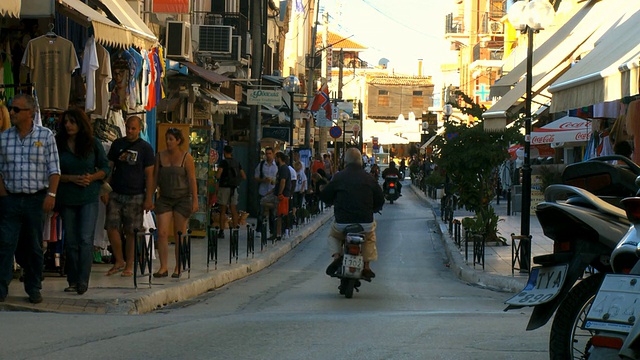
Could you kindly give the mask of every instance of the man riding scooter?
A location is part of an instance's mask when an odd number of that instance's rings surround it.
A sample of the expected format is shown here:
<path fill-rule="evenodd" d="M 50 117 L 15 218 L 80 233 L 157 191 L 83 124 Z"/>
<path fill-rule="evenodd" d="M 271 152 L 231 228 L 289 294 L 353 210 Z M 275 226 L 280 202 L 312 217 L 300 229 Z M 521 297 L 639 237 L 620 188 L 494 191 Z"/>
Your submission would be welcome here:
<path fill-rule="evenodd" d="M 400 176 L 400 172 L 396 166 L 395 162 L 390 160 L 389 167 L 382 172 L 382 177 L 384 180 L 383 187 L 383 191 L 386 193 L 388 189 L 388 185 L 390 180 L 389 181 L 388 176 L 396 176 L 396 181 L 398 193 L 399 196 L 402 196 L 401 192 L 402 188 L 402 184 L 399 180 Z"/>
<path fill-rule="evenodd" d="M 381 188 L 371 175 L 366 173 L 362 167 L 362 157 L 360 151 L 355 148 L 351 148 L 346 151 L 344 159 L 345 163 L 345 168 L 337 173 L 320 193 L 320 199 L 328 205 L 334 205 L 334 214 L 335 218 L 328 241 L 334 261 L 326 268 L 326 272 L 330 277 L 342 266 L 342 243 L 345 237 L 343 230 L 348 226 L 354 224 L 360 224 L 364 230 L 365 240 L 363 247 L 364 267 L 361 276 L 367 281 L 376 276 L 370 267 L 370 262 L 377 260 L 377 252 L 375 231 L 376 225 L 373 213 L 381 210 L 385 201 Z"/>

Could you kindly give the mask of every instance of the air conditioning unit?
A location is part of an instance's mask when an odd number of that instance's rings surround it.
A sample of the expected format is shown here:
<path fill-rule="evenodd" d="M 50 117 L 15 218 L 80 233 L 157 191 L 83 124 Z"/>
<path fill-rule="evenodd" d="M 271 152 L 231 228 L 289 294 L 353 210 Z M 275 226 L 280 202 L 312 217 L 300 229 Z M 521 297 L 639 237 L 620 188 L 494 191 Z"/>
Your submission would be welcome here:
<path fill-rule="evenodd" d="M 231 59 L 235 61 L 241 61 L 242 59 L 242 37 L 240 36 L 233 35 L 232 38 L 232 46 Z"/>
<path fill-rule="evenodd" d="M 504 24 L 498 21 L 490 21 L 489 24 L 489 33 L 492 34 L 504 34 Z"/>
<path fill-rule="evenodd" d="M 232 54 L 232 32 L 233 30 L 231 26 L 213 25 L 194 25 L 192 33 L 193 40 L 197 43 L 197 51 L 200 53 L 223 54 Z"/>
<path fill-rule="evenodd" d="M 191 26 L 188 22 L 176 21 L 167 21 L 166 30 L 165 42 L 166 50 L 166 58 L 174 58 L 190 60 L 191 56 Z"/>

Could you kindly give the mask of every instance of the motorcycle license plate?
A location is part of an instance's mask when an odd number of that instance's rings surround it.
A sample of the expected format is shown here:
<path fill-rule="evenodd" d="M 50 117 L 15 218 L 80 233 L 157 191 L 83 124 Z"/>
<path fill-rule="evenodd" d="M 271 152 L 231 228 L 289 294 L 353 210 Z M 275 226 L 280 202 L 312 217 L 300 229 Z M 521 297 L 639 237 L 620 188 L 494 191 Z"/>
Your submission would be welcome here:
<path fill-rule="evenodd" d="M 566 278 L 567 264 L 549 267 L 536 267 L 532 268 L 528 281 L 525 287 L 522 291 L 504 302 L 509 305 L 526 306 L 535 306 L 549 301 L 556 297 L 562 286 Z"/>
<path fill-rule="evenodd" d="M 353 255 L 345 254 L 343 258 L 343 266 L 347 268 L 352 267 L 356 268 L 358 271 L 358 269 L 362 269 L 364 265 L 363 257 L 361 256 L 355 256 Z"/>
<path fill-rule="evenodd" d="M 389 194 L 395 194 L 395 189 L 392 188 L 388 190 Z"/>
<path fill-rule="evenodd" d="M 635 275 L 607 274 L 588 313 L 585 324 L 585 328 L 589 330 L 601 330 L 628 333 L 635 320 L 635 318 L 640 310 L 640 276 Z"/>

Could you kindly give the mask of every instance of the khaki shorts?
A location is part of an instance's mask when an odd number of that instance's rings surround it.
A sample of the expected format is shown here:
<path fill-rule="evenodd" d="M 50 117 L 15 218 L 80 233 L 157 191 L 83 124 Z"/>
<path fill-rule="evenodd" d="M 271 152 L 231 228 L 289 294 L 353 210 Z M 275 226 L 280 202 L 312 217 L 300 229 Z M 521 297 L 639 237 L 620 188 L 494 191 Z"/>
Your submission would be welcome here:
<path fill-rule="evenodd" d="M 376 240 L 376 236 L 375 231 L 376 225 L 375 221 L 374 221 L 372 230 L 365 233 L 365 241 L 362 247 L 364 262 L 376 261 L 378 257 L 377 251 Z M 337 253 L 342 254 L 343 248 L 344 234 L 337 229 L 334 222 L 331 229 L 328 239 L 328 243 L 330 250 L 333 255 Z"/>
<path fill-rule="evenodd" d="M 169 198 L 160 196 L 156 200 L 154 210 L 156 214 L 160 214 L 168 212 L 176 212 L 183 216 L 183 217 L 187 218 L 191 215 L 193 200 L 191 196 L 187 196 L 178 198 Z"/>
<path fill-rule="evenodd" d="M 237 205 L 238 201 L 238 188 L 233 189 L 232 188 L 223 187 L 219 187 L 217 196 L 218 198 L 218 204 L 221 205 L 225 206 L 232 205 Z M 232 189 L 233 190 L 233 195 L 231 195 L 231 194 Z"/>
<path fill-rule="evenodd" d="M 106 212 L 105 229 L 121 229 L 126 233 L 132 233 L 137 229 L 140 231 L 144 231 L 143 224 L 143 206 L 145 194 L 133 195 L 125 195 L 112 192 L 109 195 L 109 201 L 106 208 Z"/>

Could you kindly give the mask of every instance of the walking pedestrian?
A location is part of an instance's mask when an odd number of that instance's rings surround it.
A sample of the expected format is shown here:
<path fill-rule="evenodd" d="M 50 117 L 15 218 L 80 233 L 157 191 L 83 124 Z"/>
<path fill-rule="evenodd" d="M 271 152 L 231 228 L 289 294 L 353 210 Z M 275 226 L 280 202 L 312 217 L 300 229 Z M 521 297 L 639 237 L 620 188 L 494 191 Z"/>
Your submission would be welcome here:
<path fill-rule="evenodd" d="M 104 148 L 99 140 L 93 136 L 93 130 L 88 117 L 83 110 L 74 108 L 66 111 L 61 116 L 60 127 L 56 135 L 56 141 L 60 159 L 61 176 L 58 190 L 57 207 L 62 218 L 64 231 L 64 244 L 66 259 L 66 269 L 68 286 L 64 291 L 84 294 L 88 288 L 93 258 L 93 248 L 95 228 L 97 222 L 99 203 L 99 194 L 103 179 L 109 174 L 110 169 Z"/>
<path fill-rule="evenodd" d="M 275 235 L 275 207 L 262 206 L 262 198 L 266 196 L 267 194 L 272 193 L 275 186 L 276 177 L 278 170 L 278 166 L 274 159 L 274 150 L 270 147 L 266 147 L 264 153 L 265 153 L 265 157 L 256 167 L 254 171 L 254 178 L 258 184 L 258 202 L 260 210 L 258 217 L 257 232 L 262 231 L 262 223 L 265 216 L 268 220 L 270 233 Z"/>
<path fill-rule="evenodd" d="M 218 203 L 220 207 L 220 229 L 218 235 L 219 238 L 224 238 L 224 232 L 225 220 L 228 206 L 231 213 L 232 219 L 232 228 L 238 227 L 238 214 L 237 210 L 238 196 L 238 188 L 241 182 L 246 180 L 246 175 L 239 162 L 233 158 L 233 148 L 227 144 L 223 150 L 224 159 L 220 163 L 216 176 L 219 182 L 218 197 Z"/>
<path fill-rule="evenodd" d="M 197 184 L 195 174 L 195 163 L 191 154 L 182 147 L 185 139 L 180 129 L 176 128 L 168 128 L 165 134 L 166 149 L 158 153 L 154 170 L 154 176 L 155 188 L 159 189 L 154 208 L 157 219 L 158 233 L 158 249 L 160 264 L 159 270 L 152 276 L 157 277 L 168 277 L 168 260 L 169 234 L 172 227 L 174 232 L 175 246 L 175 265 L 172 278 L 180 278 L 179 253 L 179 246 L 182 240 L 179 233 L 186 234 L 188 218 L 198 210 L 198 199 Z"/>
<path fill-rule="evenodd" d="M 115 265 L 105 274 L 109 276 L 121 272 L 124 277 L 133 277 L 134 248 L 135 242 L 134 236 L 135 230 L 143 231 L 143 219 L 144 211 L 151 211 L 153 207 L 154 180 L 153 175 L 155 159 L 152 147 L 147 142 L 140 138 L 142 119 L 136 116 L 130 116 L 126 122 L 126 136 L 115 140 L 112 144 L 107 156 L 111 171 L 110 184 L 113 192 L 101 196 L 107 207 L 105 226 L 115 260 Z M 126 249 L 126 263 L 124 258 L 121 232 L 124 233 Z"/>
<path fill-rule="evenodd" d="M 47 128 L 34 124 L 35 103 L 33 97 L 23 93 L 15 96 L 9 109 L 13 127 L 0 134 L 0 172 L 2 176 L 0 183 L 0 206 L 3 210 L 0 215 L 0 302 L 3 302 L 8 294 L 8 287 L 13 277 L 13 261 L 19 243 L 22 250 L 21 263 L 24 273 L 24 287 L 31 303 L 39 303 L 43 301 L 41 293 L 44 261 L 42 244 L 45 215 L 53 211 L 55 204 L 60 176 L 59 156 L 53 132 Z"/>

